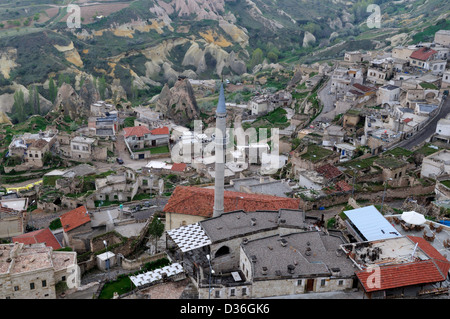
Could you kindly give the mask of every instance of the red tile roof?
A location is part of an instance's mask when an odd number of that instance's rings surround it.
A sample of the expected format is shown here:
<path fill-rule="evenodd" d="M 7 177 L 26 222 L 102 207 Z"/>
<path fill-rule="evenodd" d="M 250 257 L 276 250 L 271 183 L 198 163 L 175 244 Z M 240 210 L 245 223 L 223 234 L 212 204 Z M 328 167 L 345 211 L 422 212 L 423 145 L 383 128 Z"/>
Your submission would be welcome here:
<path fill-rule="evenodd" d="M 414 119 L 410 118 L 407 118 L 403 120 L 404 123 L 408 123 L 412 121 Z"/>
<path fill-rule="evenodd" d="M 353 187 L 349 185 L 346 181 L 340 181 L 336 183 L 337 188 L 341 191 L 344 192 L 350 191 L 354 188 Z"/>
<path fill-rule="evenodd" d="M 23 234 L 23 235 L 16 236 L 12 238 L 13 242 L 18 242 L 27 245 L 35 244 L 40 243 L 45 243 L 46 246 L 51 247 L 55 250 L 62 248 L 60 244 L 53 234 L 49 228 L 45 228 L 47 229 L 43 229 Z"/>
<path fill-rule="evenodd" d="M 412 240 L 414 243 L 418 243 L 418 245 L 429 257 L 433 259 L 441 270 L 443 274 L 447 274 L 450 269 L 450 262 L 429 243 L 424 238 L 415 236 L 408 236 L 408 238 Z"/>
<path fill-rule="evenodd" d="M 87 223 L 91 221 L 91 220 L 88 213 L 86 208 L 83 206 L 81 206 L 60 216 L 61 224 L 62 222 L 63 230 L 66 232 L 74 229 Z"/>
<path fill-rule="evenodd" d="M 168 135 L 169 133 L 169 128 L 167 127 L 159 127 L 161 128 L 157 128 L 150 131 L 152 135 Z"/>
<path fill-rule="evenodd" d="M 147 127 L 143 126 L 136 126 L 134 127 L 125 127 L 124 129 L 125 135 L 123 136 L 127 137 L 132 136 L 142 137 L 146 134 L 150 134 L 150 130 Z"/>
<path fill-rule="evenodd" d="M 185 170 L 187 166 L 185 163 L 174 163 L 172 166 L 171 170 L 174 171 L 176 171 L 181 172 Z"/>
<path fill-rule="evenodd" d="M 167 212 L 200 216 L 208 218 L 212 217 L 214 202 L 214 189 L 188 186 L 177 186 L 175 190 L 164 208 L 164 212 Z M 252 194 L 230 191 L 224 191 L 224 211 L 227 212 L 237 210 L 243 210 L 247 212 L 253 212 L 259 210 L 265 210 L 276 211 L 280 209 L 299 209 L 300 201 L 301 200 L 297 199 L 259 194 Z"/>
<path fill-rule="evenodd" d="M 437 53 L 438 52 L 434 50 L 426 47 L 423 47 L 413 52 L 410 56 L 411 59 L 415 59 L 419 60 L 424 61 L 428 60 L 432 55 Z"/>
<path fill-rule="evenodd" d="M 364 287 L 366 292 L 370 292 L 390 289 L 408 286 L 439 282 L 446 280 L 450 266 L 450 262 L 425 240 L 419 237 L 411 236 L 407 237 L 419 246 L 431 259 L 399 264 L 384 266 L 379 267 L 379 285 L 374 285 L 373 277 L 374 273 L 364 270 L 356 272 L 356 275 Z"/>
<path fill-rule="evenodd" d="M 352 86 L 363 92 L 369 92 L 374 91 L 377 89 L 372 87 L 371 87 L 359 84 L 360 83 L 354 83 Z"/>
<path fill-rule="evenodd" d="M 327 179 L 332 179 L 342 175 L 342 172 L 332 164 L 326 164 L 322 166 L 321 166 L 316 169 L 317 172 L 322 175 Z"/>
<path fill-rule="evenodd" d="M 370 292 L 390 289 L 414 285 L 438 282 L 445 280 L 443 276 L 432 260 L 425 260 L 425 261 L 406 263 L 387 266 L 383 266 L 379 268 L 379 285 L 375 285 L 375 282 L 369 276 L 374 275 L 373 271 L 371 272 L 363 270 L 356 273 L 359 280 L 364 287 L 365 291 Z"/>

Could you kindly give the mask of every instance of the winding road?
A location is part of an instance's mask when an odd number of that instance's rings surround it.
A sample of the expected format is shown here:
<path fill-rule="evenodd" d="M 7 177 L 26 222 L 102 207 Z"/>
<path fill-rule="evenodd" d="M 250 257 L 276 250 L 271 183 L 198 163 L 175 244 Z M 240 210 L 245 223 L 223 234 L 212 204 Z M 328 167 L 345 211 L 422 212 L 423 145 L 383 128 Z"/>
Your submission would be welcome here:
<path fill-rule="evenodd" d="M 437 123 L 440 119 L 445 118 L 450 112 L 450 99 L 446 98 L 438 114 L 420 131 L 415 134 L 411 137 L 396 144 L 395 147 L 401 147 L 410 150 L 424 142 L 432 136 L 436 132 Z"/>

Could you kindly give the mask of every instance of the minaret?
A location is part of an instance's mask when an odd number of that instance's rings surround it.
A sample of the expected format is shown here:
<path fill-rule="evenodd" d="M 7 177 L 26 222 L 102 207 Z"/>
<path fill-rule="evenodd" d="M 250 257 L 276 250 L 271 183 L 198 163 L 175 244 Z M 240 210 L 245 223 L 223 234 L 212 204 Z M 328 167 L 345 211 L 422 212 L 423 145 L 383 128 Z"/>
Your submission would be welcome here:
<path fill-rule="evenodd" d="M 222 82 L 220 90 L 219 98 L 216 113 L 215 145 L 215 171 L 214 206 L 213 217 L 217 217 L 221 215 L 224 211 L 224 180 L 225 160 L 226 138 L 226 109 L 224 91 L 223 82 Z"/>

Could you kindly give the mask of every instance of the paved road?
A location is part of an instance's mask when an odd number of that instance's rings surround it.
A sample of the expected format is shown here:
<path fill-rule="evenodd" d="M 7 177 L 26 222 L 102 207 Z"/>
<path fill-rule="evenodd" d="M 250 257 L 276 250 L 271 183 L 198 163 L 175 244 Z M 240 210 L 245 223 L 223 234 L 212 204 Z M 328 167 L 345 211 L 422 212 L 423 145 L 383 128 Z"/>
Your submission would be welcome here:
<path fill-rule="evenodd" d="M 334 113 L 335 108 L 336 96 L 335 94 L 329 94 L 329 93 L 331 89 L 331 79 L 329 79 L 326 84 L 325 87 L 318 92 L 318 96 L 323 105 L 323 109 L 321 113 L 312 123 L 323 122 L 328 122 L 334 119 L 335 115 L 335 111 Z"/>
<path fill-rule="evenodd" d="M 437 123 L 441 118 L 445 118 L 450 112 L 450 98 L 447 98 L 442 106 L 440 111 L 437 116 L 435 116 L 427 126 L 419 132 L 414 135 L 410 138 L 397 144 L 396 146 L 405 148 L 410 150 L 416 146 L 424 142 L 434 134 L 436 130 Z"/>

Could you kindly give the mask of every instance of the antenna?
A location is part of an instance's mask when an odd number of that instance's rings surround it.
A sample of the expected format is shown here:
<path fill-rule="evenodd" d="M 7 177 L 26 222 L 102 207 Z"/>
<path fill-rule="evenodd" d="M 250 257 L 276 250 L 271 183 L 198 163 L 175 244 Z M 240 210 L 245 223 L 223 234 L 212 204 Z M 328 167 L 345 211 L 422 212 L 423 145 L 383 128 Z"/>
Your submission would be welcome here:
<path fill-rule="evenodd" d="M 418 243 L 416 243 L 414 247 L 414 249 L 411 255 L 411 259 L 415 258 L 414 257 L 414 255 L 418 246 Z"/>

